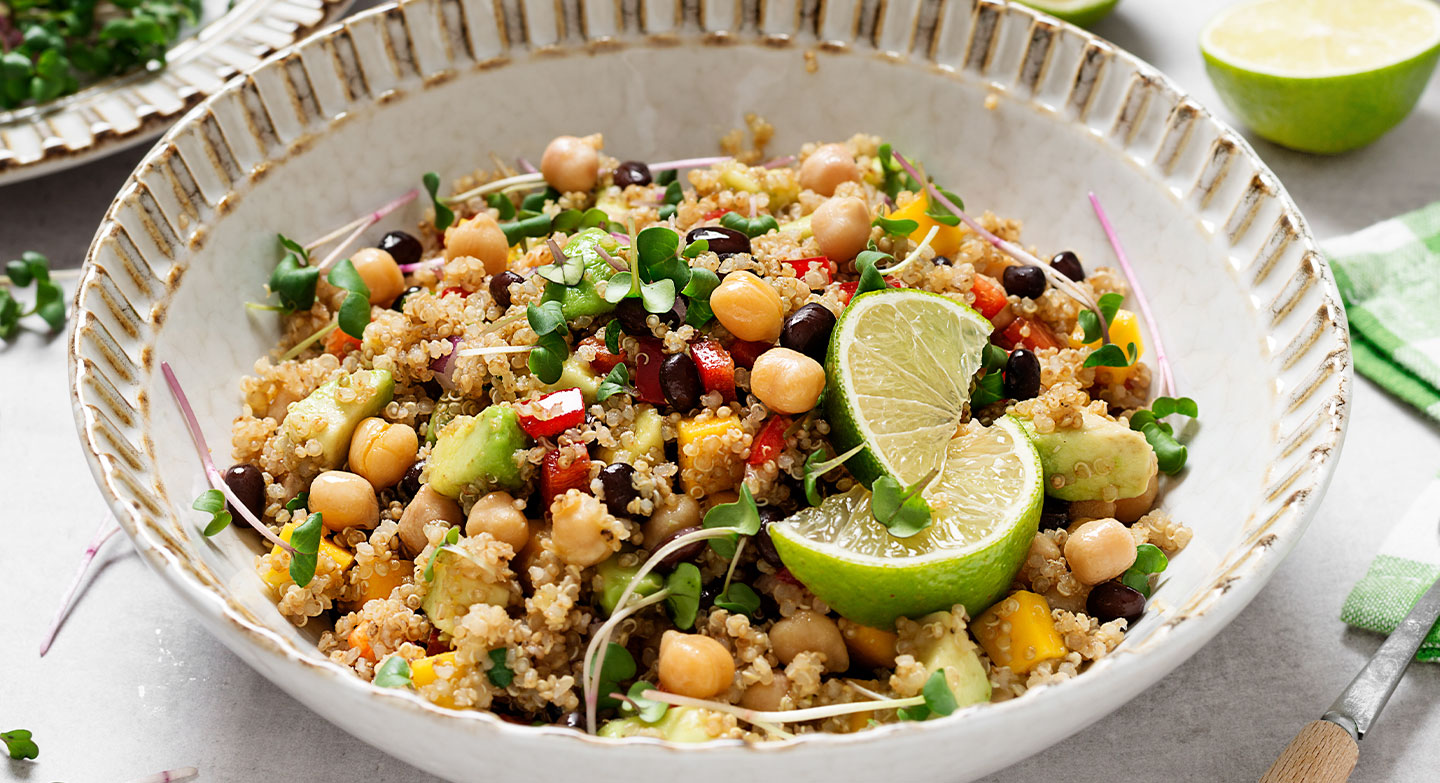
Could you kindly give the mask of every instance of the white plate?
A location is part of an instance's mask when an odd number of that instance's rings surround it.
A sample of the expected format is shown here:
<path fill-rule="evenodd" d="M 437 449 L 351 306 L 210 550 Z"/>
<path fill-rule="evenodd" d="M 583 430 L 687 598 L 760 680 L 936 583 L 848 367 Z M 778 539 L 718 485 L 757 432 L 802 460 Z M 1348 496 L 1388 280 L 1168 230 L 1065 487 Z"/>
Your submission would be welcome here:
<path fill-rule="evenodd" d="M 105 79 L 70 95 L 44 104 L 0 112 L 0 186 L 58 171 L 153 138 L 180 114 L 217 90 L 232 76 L 261 62 L 266 56 L 341 17 L 354 0 L 236 0 L 232 9 L 229 0 L 205 0 L 199 25 L 183 33 L 167 54 L 167 67 L 153 72 L 141 71 Z"/>
<path fill-rule="evenodd" d="M 1244 141 L 1153 69 L 1105 42 L 1022 7 L 986 0 L 757 0 L 705 0 L 704 4 L 594 0 L 416 0 L 361 15 L 272 60 L 196 108 L 161 140 L 119 195 L 91 248 L 71 342 L 77 422 L 100 487 L 144 558 L 194 607 L 199 620 L 253 667 L 322 715 L 387 752 L 454 780 L 658 780 L 681 774 L 687 780 L 968 780 L 1020 759 L 1083 727 L 1147 688 L 1197 650 L 1253 598 L 1298 539 L 1328 483 L 1347 421 L 1351 365 L 1344 316 L 1330 273 L 1289 197 Z M 775 122 L 777 155 L 813 138 L 842 139 L 859 130 L 883 134 L 977 208 L 1025 219 L 1025 241 L 1047 253 L 1074 248 L 1091 267 L 1112 259 L 1085 197 L 1092 189 L 1103 199 L 1157 307 L 1183 392 L 1199 400 L 1201 423 L 1190 429 L 1190 467 L 1166 494 L 1165 506 L 1195 529 L 1195 541 L 1173 562 L 1154 604 L 1168 608 L 1144 618 L 1118 651 L 1079 678 L 939 720 L 759 747 L 604 741 L 561 728 L 510 725 L 485 712 L 449 712 L 401 691 L 375 689 L 317 653 L 314 630 L 296 630 L 279 616 L 253 573 L 250 537 L 201 538 L 190 502 L 203 487 L 199 465 L 155 365 L 174 364 L 221 459 L 240 400 L 237 379 L 274 343 L 276 323 L 246 312 L 276 261 L 274 233 L 311 238 L 414 187 L 425 170 L 458 173 L 523 154 L 534 161 L 553 134 L 603 131 L 613 155 L 658 160 L 704 154 L 750 110 Z M 414 203 L 367 237 L 419 219 Z"/>

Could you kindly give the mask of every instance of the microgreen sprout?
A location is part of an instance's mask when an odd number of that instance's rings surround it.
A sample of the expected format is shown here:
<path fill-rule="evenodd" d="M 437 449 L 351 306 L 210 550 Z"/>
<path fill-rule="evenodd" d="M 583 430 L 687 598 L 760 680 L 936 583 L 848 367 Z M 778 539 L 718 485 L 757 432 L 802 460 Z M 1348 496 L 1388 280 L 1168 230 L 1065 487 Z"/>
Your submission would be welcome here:
<path fill-rule="evenodd" d="M 323 521 L 322 514 L 318 512 L 310 512 L 305 521 L 291 531 L 290 542 L 293 548 L 289 569 L 289 573 L 295 584 L 301 587 L 307 586 L 313 578 L 317 565 L 319 544 L 321 539 Z"/>
<path fill-rule="evenodd" d="M 982 353 L 981 374 L 971 395 L 970 406 L 972 411 L 986 407 L 1005 398 L 1001 371 L 1006 364 L 1009 356 L 1005 350 L 997 345 L 987 342 Z"/>
<path fill-rule="evenodd" d="M 619 272 L 607 282 L 604 298 L 611 303 L 617 303 L 626 298 L 639 297 L 646 312 L 659 314 L 668 312 L 674 307 L 676 295 L 689 283 L 692 273 L 690 265 L 677 256 L 680 239 L 675 230 L 662 226 L 650 226 L 639 233 L 630 251 L 630 267 L 625 271 Z"/>
<path fill-rule="evenodd" d="M 443 537 L 441 545 L 436 547 L 431 553 L 423 574 L 425 582 L 433 582 L 434 578 L 434 567 L 435 561 L 441 551 L 458 543 L 461 531 L 459 526 L 455 526 L 450 528 Z"/>
<path fill-rule="evenodd" d="M 818 450 L 809 455 L 804 464 L 804 472 L 803 485 L 806 498 L 811 506 L 819 506 L 823 499 L 819 492 L 818 481 L 826 474 L 839 467 L 864 448 L 862 443 L 830 460 L 824 460 L 825 450 Z"/>
<path fill-rule="evenodd" d="M 1149 578 L 1151 574 L 1157 574 L 1163 572 L 1168 566 L 1168 559 L 1162 550 L 1152 544 L 1146 543 L 1137 546 L 1135 563 L 1121 575 L 1121 583 L 1139 592 L 1148 599 L 1152 593 Z"/>
<path fill-rule="evenodd" d="M 1110 292 L 1099 297 L 1098 304 L 1099 316 L 1096 312 L 1089 310 L 1082 310 L 1078 313 L 1077 320 L 1083 331 L 1083 339 L 1085 343 L 1092 343 L 1101 339 L 1101 329 L 1100 324 L 1102 320 L 1107 323 L 1113 321 L 1118 310 L 1123 301 L 1123 295 L 1114 292 Z"/>
<path fill-rule="evenodd" d="M 35 300 L 29 309 L 23 309 L 8 287 L 0 287 L 0 339 L 10 340 L 19 332 L 19 320 L 33 314 L 43 319 L 52 331 L 62 328 L 66 319 L 65 297 L 60 286 L 51 280 L 48 258 L 38 252 L 25 251 L 19 260 L 11 260 L 6 265 L 6 274 L 12 287 L 21 288 L 35 284 Z"/>
<path fill-rule="evenodd" d="M 665 590 L 667 594 L 665 601 L 673 622 L 680 630 L 688 630 L 693 627 L 699 606 L 702 578 L 700 571 L 693 563 L 680 563 L 667 578 Z"/>
<path fill-rule="evenodd" d="M 907 237 L 920 227 L 917 221 L 905 219 L 893 219 L 881 216 L 874 219 L 872 225 L 881 227 L 887 235 L 899 238 Z"/>
<path fill-rule="evenodd" d="M 568 329 L 560 302 L 551 300 L 538 305 L 533 304 L 527 305 L 527 321 L 537 336 L 537 343 L 529 353 L 528 364 L 530 370 L 543 382 L 549 384 L 558 381 L 563 372 L 563 363 L 570 353 L 565 339 Z"/>
<path fill-rule="evenodd" d="M 613 256 L 601 246 L 597 244 L 594 246 L 597 253 L 617 272 L 629 272 L 629 267 L 626 262 Z"/>
<path fill-rule="evenodd" d="M 933 673 L 927 681 L 920 695 L 907 698 L 892 698 L 840 703 L 794 710 L 760 711 L 723 703 L 683 696 L 652 689 L 640 694 L 645 698 L 677 706 L 697 707 L 730 714 L 753 725 L 797 723 L 862 712 L 869 712 L 880 709 L 899 709 L 912 710 L 909 714 L 919 716 L 912 708 L 921 707 L 926 709 L 925 716 L 935 715 L 942 716 L 953 713 L 958 705 L 945 677 L 944 668 Z M 857 687 L 857 692 L 871 693 Z"/>
<path fill-rule="evenodd" d="M 1159 380 L 1159 390 L 1162 397 L 1174 397 L 1176 393 L 1174 374 L 1151 306 L 1115 230 L 1095 193 L 1091 192 L 1088 197 L 1098 220 L 1109 241 L 1134 296 L 1141 314 L 1145 321 L 1155 351 Z"/>
<path fill-rule="evenodd" d="M 606 326 L 604 332 L 604 341 L 608 352 L 617 356 L 621 352 L 620 341 L 622 334 L 622 328 L 618 319 L 612 319 Z"/>
<path fill-rule="evenodd" d="M 669 709 L 669 705 L 663 702 L 645 698 L 643 694 L 647 691 L 654 689 L 655 685 L 643 680 L 638 680 L 633 684 L 624 698 L 621 708 L 623 712 L 633 712 L 644 722 L 653 724 L 661 720 Z"/>
<path fill-rule="evenodd" d="M 735 502 L 718 504 L 708 510 L 702 522 L 703 529 L 727 529 L 737 531 L 732 535 L 711 540 L 710 548 L 723 558 L 730 559 L 734 557 L 739 535 L 751 536 L 758 532 L 761 523 L 757 505 L 747 486 L 742 483 L 740 489 L 740 497 Z"/>
<path fill-rule="evenodd" d="M 551 218 L 543 213 L 535 214 L 528 214 L 523 210 L 516 215 L 517 219 L 513 221 L 498 223 L 506 237 L 507 243 L 512 246 L 519 244 L 526 238 L 537 238 L 549 235 L 553 231 Z"/>
<path fill-rule="evenodd" d="M 314 302 L 320 269 L 310 264 L 309 250 L 282 234 L 276 234 L 284 255 L 272 272 L 268 285 L 269 291 L 279 297 L 280 306 L 250 305 L 253 309 L 274 309 L 286 314 L 297 311 L 310 309 Z"/>
<path fill-rule="evenodd" d="M 619 690 L 619 684 L 634 677 L 637 671 L 635 660 L 624 646 L 610 642 L 606 647 L 604 653 L 592 666 L 599 683 L 599 707 L 613 708 L 620 703 L 609 695 Z"/>
<path fill-rule="evenodd" d="M 690 168 L 704 168 L 732 159 L 728 156 L 713 156 L 711 157 L 701 157 L 675 160 L 649 164 L 647 166 L 651 172 L 665 172 Z"/>
<path fill-rule="evenodd" d="M 759 611 L 761 603 L 759 596 L 752 588 L 742 583 L 731 583 L 714 601 L 715 606 L 733 613 L 753 616 Z"/>
<path fill-rule="evenodd" d="M 596 395 L 596 402 L 602 402 L 616 394 L 633 392 L 630 386 L 631 380 L 628 368 L 623 362 L 615 365 L 599 384 Z"/>
<path fill-rule="evenodd" d="M 382 661 L 375 671 L 373 682 L 377 687 L 394 688 L 409 688 L 413 687 L 411 667 L 406 659 L 397 654 L 392 654 Z"/>
<path fill-rule="evenodd" d="M 63 598 L 59 609 L 44 633 L 39 648 L 39 654 L 42 658 L 47 654 L 78 593 L 85 575 L 100 550 L 109 539 L 119 532 L 120 528 L 118 524 L 110 514 L 106 513 L 97 532 L 87 547 Z"/>
<path fill-rule="evenodd" d="M 221 491 L 231 506 L 236 509 L 245 520 L 263 536 L 282 549 L 295 555 L 296 547 L 283 540 L 254 515 L 226 483 L 223 476 L 214 464 L 196 416 L 173 371 L 167 362 L 161 361 L 161 370 L 169 389 L 174 397 L 201 461 L 205 473 L 212 487 Z"/>
<path fill-rule="evenodd" d="M 362 339 L 364 331 L 370 320 L 369 290 L 350 259 L 344 259 L 334 266 L 328 274 L 326 279 L 332 286 L 347 291 L 336 317 L 336 323 L 343 332 L 357 339 Z"/>
<path fill-rule="evenodd" d="M 773 216 L 768 215 L 746 218 L 732 211 L 724 214 L 720 221 L 722 226 L 742 233 L 751 238 L 762 236 L 770 231 L 778 229 L 778 223 Z M 754 204 L 752 200 L 752 210 Z"/>
<path fill-rule="evenodd" d="M 659 220 L 667 220 L 676 213 L 678 206 L 683 200 L 684 194 L 678 181 L 670 181 L 666 188 L 661 202 L 662 206 L 658 213 Z"/>
<path fill-rule="evenodd" d="M 573 286 L 579 284 L 583 278 L 585 271 L 583 258 L 578 254 L 572 258 L 566 256 L 553 238 L 547 238 L 546 243 L 552 258 L 552 263 L 536 269 L 536 274 L 545 279 L 563 286 Z"/>
<path fill-rule="evenodd" d="M 440 183 L 438 172 L 426 172 L 422 178 L 422 183 L 431 200 L 435 213 L 434 225 L 437 230 L 443 232 L 454 222 L 455 213 L 447 204 L 445 200 L 440 199 L 437 195 Z M 454 203 L 458 199 L 451 197 L 450 202 Z"/>
<path fill-rule="evenodd" d="M 1142 433 L 1156 453 L 1159 469 L 1169 475 L 1174 475 L 1184 468 L 1187 457 L 1187 448 L 1174 437 L 1174 429 L 1162 419 L 1176 413 L 1193 419 L 1198 417 L 1198 406 L 1192 398 L 1157 397 L 1148 410 L 1144 409 L 1133 412 L 1130 419 L 1131 429 Z"/>
<path fill-rule="evenodd" d="M 280 361 L 287 361 L 298 356 L 311 346 L 325 337 L 339 326 L 338 316 L 328 322 L 314 333 L 294 345 L 280 357 Z"/>
<path fill-rule="evenodd" d="M 891 145 L 887 143 L 879 147 L 877 156 L 881 169 L 883 178 L 881 189 L 892 202 L 902 190 L 908 190 L 917 193 L 921 185 L 912 177 L 895 161 Z"/>
<path fill-rule="evenodd" d="M 506 193 L 494 192 L 485 197 L 485 201 L 488 206 L 497 210 L 498 220 L 505 221 L 513 219 L 516 213 L 516 209 L 513 201 Z"/>
<path fill-rule="evenodd" d="M 492 665 L 486 670 L 487 677 L 493 685 L 502 688 L 506 688 L 513 682 L 514 674 L 508 665 L 508 649 L 503 647 L 490 650 L 488 656 Z"/>
<path fill-rule="evenodd" d="M 713 310 L 710 304 L 710 296 L 719 285 L 720 281 L 715 272 L 703 267 L 695 267 L 691 269 L 690 279 L 681 292 L 687 297 L 686 323 L 697 328 L 702 327 L 713 318 Z M 705 240 L 700 240 L 690 246 L 707 244 Z"/>
<path fill-rule="evenodd" d="M 960 216 L 946 206 L 947 201 L 953 203 L 963 210 L 964 206 L 963 201 L 960 197 L 949 191 L 942 188 L 935 188 L 945 197 L 946 201 L 929 200 L 924 214 L 935 222 L 952 227 L 957 226 L 960 222 Z"/>
<path fill-rule="evenodd" d="M 232 516 L 227 509 L 223 493 L 214 488 L 204 491 L 194 502 L 191 508 L 211 515 L 211 519 L 203 529 L 203 534 L 207 537 L 214 536 L 229 526 L 232 520 Z"/>
<path fill-rule="evenodd" d="M 0 740 L 5 744 L 9 757 L 14 760 L 34 759 L 38 757 L 39 751 L 38 745 L 33 741 L 31 731 L 23 729 L 16 729 L 0 733 Z"/>
<path fill-rule="evenodd" d="M 895 275 L 921 257 L 922 252 L 929 247 L 931 242 L 938 232 L 939 226 L 932 226 L 921 241 L 907 254 L 904 260 L 893 266 L 881 270 L 877 269 L 878 273 L 883 276 Z"/>
<path fill-rule="evenodd" d="M 872 291 L 884 290 L 887 286 L 882 273 L 878 270 L 877 265 L 882 261 L 894 261 L 893 256 L 876 250 L 867 250 L 862 252 L 856 257 L 855 264 L 860 273 L 860 277 L 853 297 Z"/>
<path fill-rule="evenodd" d="M 356 239 L 364 230 L 377 223 L 391 213 L 418 197 L 419 190 L 413 188 L 404 194 L 375 210 L 331 231 L 325 235 L 305 245 L 303 250 L 312 251 L 342 237 L 348 237 L 342 245 L 347 246 Z"/>
<path fill-rule="evenodd" d="M 908 487 L 903 487 L 894 477 L 882 476 L 876 479 L 872 486 L 871 512 L 874 519 L 886 527 L 892 536 L 899 538 L 909 538 L 929 527 L 932 520 L 932 511 L 922 494 L 925 487 L 937 477 L 940 469 L 936 466 L 918 481 Z"/>

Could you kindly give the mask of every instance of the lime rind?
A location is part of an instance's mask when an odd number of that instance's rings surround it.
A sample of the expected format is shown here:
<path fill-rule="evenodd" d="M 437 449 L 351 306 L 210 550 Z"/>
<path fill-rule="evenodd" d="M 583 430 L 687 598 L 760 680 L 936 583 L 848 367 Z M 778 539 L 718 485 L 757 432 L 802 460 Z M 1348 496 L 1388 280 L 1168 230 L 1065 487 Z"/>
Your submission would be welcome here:
<path fill-rule="evenodd" d="M 1080 27 L 1087 27 L 1101 20 L 1113 11 L 1119 0 L 1019 0 L 1025 5 L 1041 11 Z"/>

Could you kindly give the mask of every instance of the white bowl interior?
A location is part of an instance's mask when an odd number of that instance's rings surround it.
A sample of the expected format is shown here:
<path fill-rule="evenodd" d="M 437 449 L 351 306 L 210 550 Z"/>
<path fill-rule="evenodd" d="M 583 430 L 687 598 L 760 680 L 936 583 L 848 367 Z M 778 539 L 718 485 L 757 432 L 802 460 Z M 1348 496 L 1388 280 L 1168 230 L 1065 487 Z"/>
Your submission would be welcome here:
<path fill-rule="evenodd" d="M 841 140 L 858 131 L 882 135 L 965 199 L 969 208 L 1024 220 L 1024 242 L 1045 255 L 1073 248 L 1090 269 L 1115 261 L 1085 196 L 1093 189 L 1108 210 L 1156 310 L 1181 392 L 1198 400 L 1202 421 L 1188 428 L 1190 467 L 1167 487 L 1163 506 L 1195 529 L 1194 542 L 1171 565 L 1155 601 L 1166 613 L 1140 622 L 1115 658 L 1077 681 L 927 727 L 804 743 L 780 755 L 853 773 L 857 766 L 894 772 L 884 741 L 916 750 L 904 769 L 966 777 L 985 773 L 1078 729 L 1167 672 L 1243 607 L 1294 540 L 1324 485 L 1343 426 L 1349 367 L 1332 283 L 1287 200 L 1242 142 L 1129 58 L 1014 7 L 957 3 L 942 16 L 932 55 L 880 57 L 864 46 L 817 50 L 818 72 L 808 73 L 803 43 L 705 42 L 696 34 L 682 48 L 638 39 L 614 48 L 511 54 L 515 61 L 431 81 L 400 77 L 384 100 L 348 99 L 312 69 L 333 51 L 365 54 L 371 37 L 397 30 L 398 11 L 362 18 L 339 43 L 312 43 L 191 115 L 169 136 L 98 238 L 83 300 L 93 304 L 76 340 L 81 425 L 98 452 L 97 471 L 143 551 L 201 610 L 201 618 L 248 661 L 337 723 L 374 742 L 388 733 L 436 732 L 446 740 L 500 734 L 558 752 L 524 774 L 547 781 L 583 757 L 600 779 L 625 776 L 628 763 L 675 763 L 667 750 L 628 751 L 625 763 L 597 745 L 484 721 L 461 721 L 398 697 L 381 698 L 332 667 L 312 665 L 317 628 L 297 629 L 280 617 L 253 571 L 254 536 L 227 534 L 205 541 L 188 503 L 206 486 L 180 417 L 152 364 L 169 361 L 186 388 L 221 467 L 228 462 L 229 423 L 239 410 L 238 380 L 276 341 L 276 318 L 244 307 L 259 299 L 276 257 L 275 234 L 311 239 L 415 186 L 425 170 L 455 175 L 521 156 L 536 160 L 553 134 L 603 132 L 611 155 L 655 161 L 714 153 L 717 139 L 753 111 L 775 123 L 772 155 L 790 154 L 807 140 Z M 457 776 L 473 750 L 459 750 L 427 735 L 415 750 L 381 746 L 435 772 Z M 152 345 L 135 379 L 117 378 L 101 330 L 129 355 L 131 346 Z M 130 427 L 88 402 L 107 383 L 143 414 Z M 137 479 L 127 479 L 110 430 L 140 431 Z M 154 303 L 132 338 L 103 297 Z M 975 31 L 990 12 L 996 21 L 990 64 L 972 70 Z M 712 748 L 740 766 L 696 768 L 699 779 L 730 778 L 760 754 Z M 423 197 L 368 231 L 365 242 L 419 220 Z M 233 134 L 242 111 L 264 104 L 269 121 L 252 140 Z M 1089 56 L 1098 49 L 1106 60 L 1086 99 L 1076 105 Z M 986 741 L 1037 719 L 1048 726 L 1020 744 Z M 1036 30 L 1055 36 L 1037 73 L 1027 75 Z M 295 99 L 276 90 L 303 65 L 312 72 Z M 976 749 L 962 758 L 947 757 L 939 731 Z M 408 15 L 445 12 L 456 3 L 415 2 Z M 208 167 L 196 164 L 203 143 L 224 152 Z M 148 275 L 174 289 L 160 298 Z M 226 179 L 263 162 L 263 173 Z M 201 206 L 193 214 L 181 205 L 183 194 Z M 1155 338 L 1147 333 L 1148 360 L 1155 360 Z"/>

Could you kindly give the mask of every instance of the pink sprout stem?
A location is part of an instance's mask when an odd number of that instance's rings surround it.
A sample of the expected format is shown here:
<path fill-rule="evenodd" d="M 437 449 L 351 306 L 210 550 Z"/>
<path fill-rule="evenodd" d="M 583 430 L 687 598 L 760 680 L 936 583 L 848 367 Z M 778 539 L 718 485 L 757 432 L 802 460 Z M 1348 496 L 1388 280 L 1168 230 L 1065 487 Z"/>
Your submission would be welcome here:
<path fill-rule="evenodd" d="M 46 655 L 72 607 L 83 580 L 99 551 L 109 539 L 115 535 L 120 529 L 117 523 L 108 512 L 103 517 L 99 528 L 84 553 L 72 580 L 64 596 L 59 610 L 47 628 L 40 643 L 39 654 L 42 657 Z"/>
<path fill-rule="evenodd" d="M 796 155 L 789 155 L 774 159 L 763 164 L 762 167 L 766 169 L 774 169 L 792 164 L 796 159 Z"/>
<path fill-rule="evenodd" d="M 161 368 L 167 384 L 179 407 L 202 463 L 203 468 L 212 487 L 221 491 L 232 507 L 254 528 L 274 544 L 293 554 L 295 550 L 258 519 L 225 482 L 223 476 L 214 464 L 196 416 L 173 371 L 167 362 L 162 361 Z"/>
<path fill-rule="evenodd" d="M 602 247 L 596 245 L 596 249 L 600 256 L 614 269 L 619 272 L 628 271 L 629 269 L 626 263 L 612 256 Z"/>
<path fill-rule="evenodd" d="M 368 215 L 362 216 L 332 231 L 324 236 L 304 246 L 309 251 L 329 243 L 335 239 L 355 231 L 358 226 L 362 229 L 371 225 L 418 196 L 418 189 L 412 189 L 403 196 L 390 202 Z"/>
<path fill-rule="evenodd" d="M 151 774 L 130 781 L 127 783 L 177 783 L 198 777 L 198 768 L 192 767 L 183 767 Z"/>
<path fill-rule="evenodd" d="M 1155 349 L 1157 366 L 1160 372 L 1161 389 L 1164 396 L 1175 397 L 1175 383 L 1172 369 L 1151 307 L 1118 236 L 1096 194 L 1092 191 L 1087 195 L 1100 224 L 1126 277 L 1151 336 Z"/>
<path fill-rule="evenodd" d="M 517 160 L 517 165 L 522 172 L 530 174 L 536 173 L 539 170 L 527 159 L 523 157 L 519 157 Z"/>
<path fill-rule="evenodd" d="M 629 235 L 623 233 L 617 232 L 610 232 L 611 236 L 622 242 L 627 245 L 631 242 Z"/>
<path fill-rule="evenodd" d="M 658 171 L 676 170 L 688 168 L 697 168 L 706 167 L 732 159 L 730 156 L 715 156 L 711 157 L 701 157 L 667 161 L 658 163 L 648 164 L 648 168 L 653 172 Z"/>
<path fill-rule="evenodd" d="M 430 267 L 443 267 L 445 262 L 443 258 L 436 258 L 408 264 L 400 264 L 399 268 L 403 274 L 409 274 Z"/>

